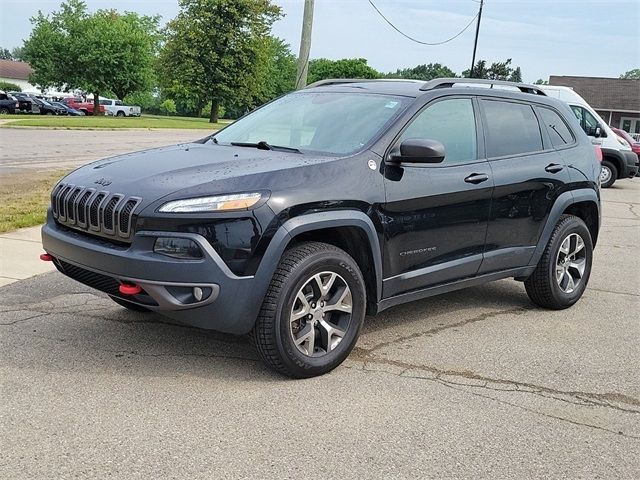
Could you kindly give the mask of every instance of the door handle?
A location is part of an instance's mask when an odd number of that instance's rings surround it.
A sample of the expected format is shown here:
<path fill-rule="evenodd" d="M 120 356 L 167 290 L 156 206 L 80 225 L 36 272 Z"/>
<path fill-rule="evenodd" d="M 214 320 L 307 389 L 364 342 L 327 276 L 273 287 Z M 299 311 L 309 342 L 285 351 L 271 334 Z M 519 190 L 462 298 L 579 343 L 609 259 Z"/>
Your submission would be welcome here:
<path fill-rule="evenodd" d="M 463 180 L 467 183 L 478 184 L 488 180 L 489 176 L 486 174 L 481 174 L 473 173 Z"/>
<path fill-rule="evenodd" d="M 560 172 L 563 168 L 563 166 L 562 165 L 551 163 L 553 164 L 549 164 L 544 170 L 550 173 L 556 173 Z"/>

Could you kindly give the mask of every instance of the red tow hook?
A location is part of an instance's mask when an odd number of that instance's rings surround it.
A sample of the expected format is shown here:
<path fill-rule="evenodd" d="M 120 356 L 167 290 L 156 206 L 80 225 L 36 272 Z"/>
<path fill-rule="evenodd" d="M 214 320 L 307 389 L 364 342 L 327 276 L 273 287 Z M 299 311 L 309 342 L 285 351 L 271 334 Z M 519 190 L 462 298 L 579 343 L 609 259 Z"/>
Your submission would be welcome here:
<path fill-rule="evenodd" d="M 138 294 L 142 292 L 142 288 L 138 285 L 131 284 L 125 283 L 123 283 L 119 285 L 119 292 L 124 295 L 134 295 Z"/>
<path fill-rule="evenodd" d="M 40 260 L 49 262 L 52 261 L 53 261 L 53 257 L 49 254 L 48 253 L 44 253 L 39 255 Z"/>

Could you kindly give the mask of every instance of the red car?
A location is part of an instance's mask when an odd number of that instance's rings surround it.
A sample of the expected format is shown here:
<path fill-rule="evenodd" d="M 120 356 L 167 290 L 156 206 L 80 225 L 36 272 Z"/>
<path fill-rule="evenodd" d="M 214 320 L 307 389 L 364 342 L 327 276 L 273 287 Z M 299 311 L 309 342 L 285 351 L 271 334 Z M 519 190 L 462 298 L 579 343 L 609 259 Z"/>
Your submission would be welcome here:
<path fill-rule="evenodd" d="M 628 142 L 631 147 L 632 151 L 637 154 L 640 159 L 640 142 L 636 141 L 629 133 L 621 129 L 611 127 L 612 129 L 617 135 L 621 137 Z"/>
<path fill-rule="evenodd" d="M 89 101 L 85 102 L 80 98 L 67 98 L 63 99 L 63 103 L 68 106 L 72 108 L 83 112 L 87 115 L 92 115 L 94 110 L 94 106 L 93 101 Z M 99 105 L 99 111 L 104 114 L 105 109 L 104 105 Z"/>

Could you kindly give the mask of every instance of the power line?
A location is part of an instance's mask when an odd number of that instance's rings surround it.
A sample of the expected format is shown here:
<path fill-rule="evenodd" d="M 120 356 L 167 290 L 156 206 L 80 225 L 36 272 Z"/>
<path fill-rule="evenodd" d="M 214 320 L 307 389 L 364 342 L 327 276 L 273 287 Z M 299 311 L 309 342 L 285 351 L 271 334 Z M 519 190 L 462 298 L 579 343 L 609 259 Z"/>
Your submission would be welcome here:
<path fill-rule="evenodd" d="M 389 20 L 378 8 L 373 2 L 372 0 L 368 0 L 370 4 L 386 23 L 387 23 L 395 30 L 403 36 L 410 40 L 414 42 L 422 45 L 433 46 L 441 45 L 449 42 L 455 39 L 464 33 L 473 23 L 476 19 L 480 13 L 477 13 L 465 27 L 459 32 L 455 35 L 448 39 L 440 42 L 430 43 L 421 41 L 404 33 Z"/>

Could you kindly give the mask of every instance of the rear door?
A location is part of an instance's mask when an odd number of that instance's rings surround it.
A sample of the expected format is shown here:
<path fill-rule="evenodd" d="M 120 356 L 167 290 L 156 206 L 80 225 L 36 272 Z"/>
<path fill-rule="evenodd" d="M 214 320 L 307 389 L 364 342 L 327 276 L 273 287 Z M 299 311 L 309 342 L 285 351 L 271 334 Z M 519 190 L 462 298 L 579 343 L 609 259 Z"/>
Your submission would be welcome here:
<path fill-rule="evenodd" d="M 543 124 L 548 123 L 556 136 L 570 137 L 569 143 L 575 142 L 568 128 L 555 111 L 548 109 L 544 119 L 539 120 L 535 109 L 531 104 L 503 99 L 485 98 L 480 100 L 485 137 L 486 151 L 495 183 L 489 220 L 484 258 L 479 274 L 519 267 L 527 265 L 535 249 L 555 199 L 564 191 L 569 180 L 568 169 L 559 153 L 554 148 Z"/>
<path fill-rule="evenodd" d="M 447 282 L 475 275 L 482 261 L 493 183 L 488 162 L 482 158 L 482 144 L 476 103 L 469 97 L 449 96 L 432 101 L 416 114 L 393 144 L 392 149 L 398 149 L 403 139 L 416 138 L 437 140 L 445 146 L 445 160 L 438 164 L 425 164 L 385 165 L 386 204 L 381 212 L 385 237 L 383 296 L 388 297 L 404 292 Z"/>

